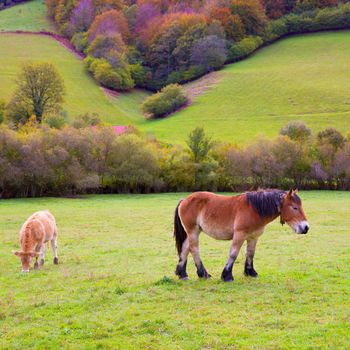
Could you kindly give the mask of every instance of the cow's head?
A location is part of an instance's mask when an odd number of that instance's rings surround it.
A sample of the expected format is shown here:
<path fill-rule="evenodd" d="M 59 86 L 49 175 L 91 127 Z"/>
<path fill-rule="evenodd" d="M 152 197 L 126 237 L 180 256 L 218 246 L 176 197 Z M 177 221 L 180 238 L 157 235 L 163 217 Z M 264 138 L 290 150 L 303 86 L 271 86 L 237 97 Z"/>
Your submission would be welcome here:
<path fill-rule="evenodd" d="M 37 252 L 27 252 L 19 251 L 21 252 L 15 251 L 13 251 L 13 254 L 19 257 L 20 257 L 22 266 L 22 272 L 29 272 L 30 264 L 33 258 L 39 256 L 39 253 Z"/>

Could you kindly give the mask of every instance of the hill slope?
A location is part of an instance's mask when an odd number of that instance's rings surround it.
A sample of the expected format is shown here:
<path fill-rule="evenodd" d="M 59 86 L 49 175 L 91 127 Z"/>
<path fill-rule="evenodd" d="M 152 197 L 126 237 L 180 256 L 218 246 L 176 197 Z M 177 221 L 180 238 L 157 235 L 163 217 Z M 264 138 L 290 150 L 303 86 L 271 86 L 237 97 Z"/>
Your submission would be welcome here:
<path fill-rule="evenodd" d="M 107 97 L 96 83 L 87 74 L 81 61 L 52 38 L 35 36 L 6 34 L 0 33 L 0 92 L 3 99 L 8 100 L 14 88 L 13 80 L 23 62 L 29 59 L 39 61 L 48 61 L 56 64 L 66 81 L 67 93 L 65 108 L 71 116 L 86 112 L 97 112 L 103 120 L 116 124 L 125 124 L 134 123 L 142 130 L 162 140 L 174 143 L 184 143 L 190 130 L 201 124 L 216 139 L 240 143 L 248 143 L 260 134 L 270 137 L 276 136 L 280 128 L 291 120 L 303 120 L 316 131 L 331 125 L 346 133 L 350 132 L 350 126 L 348 122 L 350 115 L 350 73 L 348 59 L 350 52 L 350 31 L 318 33 L 287 38 L 261 50 L 248 59 L 228 66 L 216 74 L 215 81 L 206 92 L 194 97 L 192 105 L 165 119 L 150 121 L 144 120 L 139 110 L 140 104 L 147 93 L 142 91 L 136 91 L 126 94 L 119 94 L 115 97 Z M 45 15 L 45 9 L 41 0 L 35 0 L 0 12 L 0 30 L 50 30 L 50 24 Z M 190 88 L 199 83 L 194 82 L 185 87 Z"/>
<path fill-rule="evenodd" d="M 64 108 L 70 116 L 75 116 L 82 113 L 98 113 L 103 120 L 115 124 L 130 124 L 134 118 L 140 118 L 138 110 L 139 100 L 144 98 L 145 92 L 136 91 L 113 98 L 107 97 L 102 90 L 90 76 L 86 73 L 82 61 L 76 57 L 58 42 L 50 37 L 44 36 L 24 34 L 8 34 L 2 33 L 0 36 L 0 47 L 1 51 L 0 60 L 0 94 L 2 99 L 9 100 L 12 93 L 15 87 L 14 80 L 22 64 L 28 60 L 49 62 L 54 64 L 62 75 L 65 82 L 67 94 Z"/>
<path fill-rule="evenodd" d="M 20 4 L 16 5 L 0 12 L 0 31 L 13 31 L 17 30 L 32 31 L 55 31 L 54 25 L 51 22 L 46 15 L 46 9 L 43 0 L 33 0 Z"/>
<path fill-rule="evenodd" d="M 334 126 L 345 132 L 350 132 L 350 68 L 349 58 L 350 52 L 350 31 L 343 32 L 327 32 L 287 38 L 261 50 L 248 59 L 228 66 L 218 73 L 221 80 L 218 84 L 196 99 L 192 105 L 168 118 L 149 123 L 143 128 L 166 140 L 183 141 L 190 130 L 199 125 L 204 126 L 214 138 L 246 143 L 261 133 L 269 137 L 276 135 L 281 127 L 291 120 L 302 120 L 311 126 L 315 131 L 330 125 Z"/>

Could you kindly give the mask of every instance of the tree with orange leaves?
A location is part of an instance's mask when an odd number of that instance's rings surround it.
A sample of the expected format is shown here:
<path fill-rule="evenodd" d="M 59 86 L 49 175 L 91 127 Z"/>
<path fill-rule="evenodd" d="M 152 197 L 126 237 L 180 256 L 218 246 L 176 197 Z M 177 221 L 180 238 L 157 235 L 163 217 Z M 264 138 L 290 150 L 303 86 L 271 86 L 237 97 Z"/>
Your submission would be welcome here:
<path fill-rule="evenodd" d="M 265 14 L 264 9 L 260 0 L 232 0 L 231 7 L 232 13 L 240 16 L 245 29 L 248 34 L 253 35 L 258 35 L 262 33 L 267 20 Z"/>
<path fill-rule="evenodd" d="M 210 20 L 216 20 L 220 21 L 226 33 L 227 39 L 231 39 L 237 41 L 243 38 L 245 31 L 241 18 L 237 15 L 233 14 L 228 7 L 221 8 L 213 8 L 210 14 Z"/>
<path fill-rule="evenodd" d="M 118 33 L 120 34 L 125 42 L 129 39 L 129 33 L 128 24 L 126 19 L 122 12 L 115 10 L 110 10 L 105 12 L 100 15 L 96 16 L 88 32 L 89 39 L 90 43 L 97 35 L 112 35 Z"/>

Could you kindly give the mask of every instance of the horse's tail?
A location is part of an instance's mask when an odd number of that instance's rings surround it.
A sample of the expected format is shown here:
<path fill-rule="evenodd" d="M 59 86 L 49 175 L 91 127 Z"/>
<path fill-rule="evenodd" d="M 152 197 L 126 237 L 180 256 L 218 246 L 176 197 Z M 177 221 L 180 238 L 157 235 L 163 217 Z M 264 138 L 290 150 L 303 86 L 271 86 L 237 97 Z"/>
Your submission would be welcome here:
<path fill-rule="evenodd" d="M 182 201 L 183 200 L 180 200 L 175 210 L 174 221 L 174 234 L 175 242 L 179 257 L 180 255 L 182 250 L 182 246 L 187 237 L 187 234 L 182 224 L 179 214 L 179 207 Z"/>

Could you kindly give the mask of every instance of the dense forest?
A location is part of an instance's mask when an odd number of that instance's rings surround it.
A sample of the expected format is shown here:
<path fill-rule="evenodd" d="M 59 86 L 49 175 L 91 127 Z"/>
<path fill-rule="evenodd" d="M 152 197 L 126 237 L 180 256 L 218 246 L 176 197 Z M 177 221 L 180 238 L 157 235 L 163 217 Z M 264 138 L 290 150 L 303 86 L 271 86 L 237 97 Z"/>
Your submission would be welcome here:
<path fill-rule="evenodd" d="M 341 0 L 199 0 L 192 1 L 164 0 L 79 0 L 46 0 L 49 15 L 57 24 L 61 33 L 69 38 L 76 49 L 86 55 L 85 63 L 88 70 L 101 84 L 109 88 L 119 90 L 128 90 L 135 86 L 158 90 L 168 84 L 187 82 L 213 70 L 217 70 L 226 63 L 236 61 L 245 57 L 261 46 L 289 34 L 331 29 L 341 29 L 350 27 L 350 4 Z"/>

